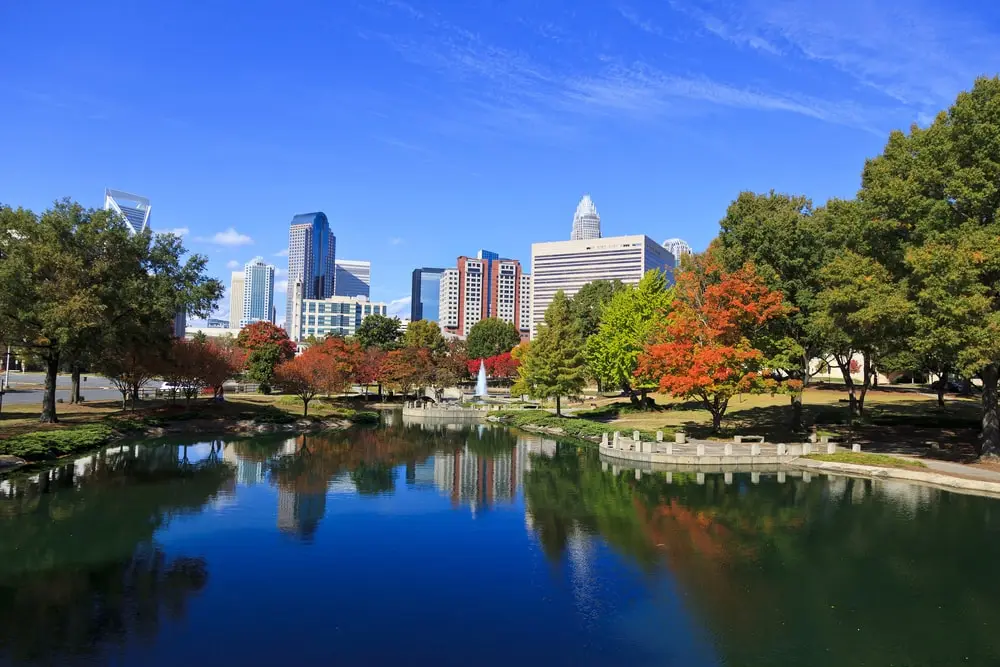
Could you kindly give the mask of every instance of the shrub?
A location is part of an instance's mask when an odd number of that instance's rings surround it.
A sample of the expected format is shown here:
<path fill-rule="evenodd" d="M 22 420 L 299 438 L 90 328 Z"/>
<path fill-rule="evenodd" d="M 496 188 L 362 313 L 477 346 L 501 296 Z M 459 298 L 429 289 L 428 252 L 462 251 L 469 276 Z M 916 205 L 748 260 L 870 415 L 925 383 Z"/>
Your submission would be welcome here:
<path fill-rule="evenodd" d="M 35 432 L 17 436 L 0 441 L 0 453 L 17 456 L 30 461 L 38 461 L 55 458 L 83 450 L 95 448 L 108 443 L 114 434 L 114 430 L 108 425 L 87 425 L 70 429 Z"/>
<path fill-rule="evenodd" d="M 545 411 L 526 410 L 528 411 L 512 411 L 499 413 L 499 417 L 502 422 L 515 426 L 560 429 L 567 435 L 582 439 L 598 439 L 605 433 L 609 433 L 614 430 L 614 426 L 577 417 L 558 417 Z M 648 441 L 655 440 L 655 432 L 640 431 L 641 438 Z M 671 435 L 675 432 L 675 427 L 663 427 L 664 436 Z M 631 435 L 631 428 L 627 433 Z"/>

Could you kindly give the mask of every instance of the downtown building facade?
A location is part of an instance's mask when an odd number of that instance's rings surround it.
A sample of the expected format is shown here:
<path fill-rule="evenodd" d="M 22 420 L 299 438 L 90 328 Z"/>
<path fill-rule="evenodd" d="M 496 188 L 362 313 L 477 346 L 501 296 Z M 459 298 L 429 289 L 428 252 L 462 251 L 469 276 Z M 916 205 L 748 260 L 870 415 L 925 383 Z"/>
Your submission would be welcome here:
<path fill-rule="evenodd" d="M 495 253 L 481 249 L 475 258 L 462 256 L 457 259 L 457 267 L 443 271 L 439 283 L 439 324 L 444 333 L 463 338 L 467 337 L 473 326 L 481 320 L 494 317 L 510 323 L 522 333 L 522 338 L 526 338 L 529 330 L 527 322 L 522 319 L 530 293 L 523 290 L 523 286 L 530 283 L 530 277 L 525 281 L 520 262 L 516 260 L 501 258 Z"/>
<path fill-rule="evenodd" d="M 671 252 L 645 235 L 624 236 L 538 243 L 532 244 L 531 264 L 530 335 L 534 338 L 539 324 L 543 321 L 545 312 L 557 292 L 562 290 L 567 297 L 573 297 L 585 284 L 599 280 L 618 280 L 627 284 L 636 284 L 647 271 L 655 269 L 665 272 L 668 282 L 672 283 L 675 258 Z"/>
<path fill-rule="evenodd" d="M 411 300 L 410 321 L 426 320 L 440 323 L 440 310 L 441 282 L 446 269 L 438 268 L 424 267 L 413 270 L 411 282 Z"/>
<path fill-rule="evenodd" d="M 245 265 L 243 275 L 243 288 L 242 311 L 239 324 L 240 328 L 244 327 L 254 322 L 265 321 L 273 323 L 275 318 L 274 301 L 274 287 L 275 267 L 264 262 L 263 258 L 258 256 L 253 259 Z"/>
<path fill-rule="evenodd" d="M 359 297 L 370 298 L 371 272 L 371 261 L 339 259 L 335 259 L 335 273 L 334 296 Z"/>
<path fill-rule="evenodd" d="M 233 271 L 231 275 L 230 289 L 229 318 L 229 328 L 239 329 L 243 313 L 244 287 L 244 271 Z"/>
<path fill-rule="evenodd" d="M 323 299 L 306 298 L 304 285 L 300 281 L 291 292 L 292 296 L 291 308 L 292 313 L 288 328 L 289 337 L 294 341 L 301 342 L 312 335 L 318 338 L 330 335 L 347 337 L 355 335 L 363 320 L 370 315 L 387 315 L 388 304 L 380 302 L 371 302 L 365 297 L 330 296 Z"/>
<path fill-rule="evenodd" d="M 288 272 L 288 286 L 286 300 L 285 327 L 290 328 L 292 321 L 296 299 L 322 300 L 335 295 L 335 269 L 336 239 L 330 228 L 327 216 L 322 212 L 314 212 L 294 216 L 291 222 L 289 237 Z"/>

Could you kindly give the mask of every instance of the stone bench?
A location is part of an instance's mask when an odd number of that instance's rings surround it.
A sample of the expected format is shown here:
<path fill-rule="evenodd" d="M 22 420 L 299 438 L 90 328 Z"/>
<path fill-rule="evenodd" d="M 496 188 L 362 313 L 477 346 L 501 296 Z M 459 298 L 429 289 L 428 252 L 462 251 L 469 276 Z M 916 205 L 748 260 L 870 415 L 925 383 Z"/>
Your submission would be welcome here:
<path fill-rule="evenodd" d="M 761 435 L 737 435 L 733 437 L 736 444 L 741 444 L 745 442 L 751 442 L 762 443 L 765 441 L 765 437 Z"/>

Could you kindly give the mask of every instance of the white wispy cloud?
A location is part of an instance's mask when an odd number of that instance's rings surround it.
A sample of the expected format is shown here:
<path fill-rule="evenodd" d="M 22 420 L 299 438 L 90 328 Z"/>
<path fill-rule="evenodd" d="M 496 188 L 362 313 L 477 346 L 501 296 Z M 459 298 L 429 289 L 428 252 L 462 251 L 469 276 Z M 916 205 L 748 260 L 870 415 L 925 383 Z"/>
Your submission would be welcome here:
<path fill-rule="evenodd" d="M 287 257 L 289 253 L 289 248 L 284 248 L 286 249 L 281 250 L 274 254 L 276 256 L 283 257 Z"/>
<path fill-rule="evenodd" d="M 189 234 L 191 230 L 187 227 L 180 227 L 174 228 L 161 230 L 157 233 L 164 234 L 172 234 L 179 237 L 183 237 Z"/>
<path fill-rule="evenodd" d="M 276 281 L 274 291 L 283 293 L 287 291 L 288 285 L 288 280 L 281 280 L 280 281 Z"/>
<path fill-rule="evenodd" d="M 242 265 L 236 260 L 231 260 L 225 265 L 229 269 L 234 270 L 240 267 Z"/>
<path fill-rule="evenodd" d="M 231 227 L 222 232 L 219 232 L 209 238 L 200 238 L 197 240 L 204 241 L 217 245 L 235 247 L 253 244 L 253 239 L 249 236 L 241 233 Z"/>
<path fill-rule="evenodd" d="M 441 130 L 472 134 L 477 127 L 507 134 L 512 130 L 554 137 L 573 135 L 574 123 L 609 116 L 621 120 L 649 120 L 671 110 L 687 114 L 693 112 L 689 101 L 730 108 L 789 113 L 873 131 L 872 119 L 884 115 L 885 106 L 870 107 L 850 99 L 837 99 L 806 95 L 761 84 L 748 86 L 703 75 L 671 71 L 669 66 L 633 58 L 626 60 L 606 53 L 571 69 L 537 61 L 526 53 L 487 42 L 480 36 L 429 13 L 420 14 L 421 29 L 405 36 L 375 34 L 412 64 L 427 68 L 460 84 L 465 96 L 453 106 L 456 117 L 431 119 Z M 727 22 L 691 3 L 682 6 L 712 34 L 769 54 L 781 54 L 781 49 L 751 25 Z M 616 8 L 623 18 L 653 35 L 659 27 L 623 4 Z"/>
<path fill-rule="evenodd" d="M 709 32 L 728 41 L 828 66 L 897 102 L 912 108 L 939 108 L 951 102 L 959 91 L 968 88 L 978 74 L 1000 70 L 1000 54 L 995 46 L 1000 34 L 986 22 L 963 16 L 960 8 L 917 0 L 886 0 L 879 2 L 864 0 L 843 0 L 833 4 L 819 0 L 747 0 L 736 5 L 702 0 L 671 0 L 671 6 L 699 21 Z"/>
<path fill-rule="evenodd" d="M 410 317 L 411 297 L 407 296 L 390 301 L 387 305 L 387 313 L 389 316 L 404 317 Z"/>
<path fill-rule="evenodd" d="M 278 276 L 287 275 L 287 269 L 284 269 L 279 267 L 275 267 L 275 275 Z"/>
<path fill-rule="evenodd" d="M 401 245 L 404 241 L 405 240 L 399 237 L 390 237 L 389 240 L 389 244 L 392 245 Z"/>
<path fill-rule="evenodd" d="M 628 22 L 637 28 L 645 32 L 656 35 L 663 35 L 663 30 L 651 21 L 647 19 L 642 18 L 636 11 L 629 7 L 625 6 L 618 6 L 617 10 L 622 17 Z"/>

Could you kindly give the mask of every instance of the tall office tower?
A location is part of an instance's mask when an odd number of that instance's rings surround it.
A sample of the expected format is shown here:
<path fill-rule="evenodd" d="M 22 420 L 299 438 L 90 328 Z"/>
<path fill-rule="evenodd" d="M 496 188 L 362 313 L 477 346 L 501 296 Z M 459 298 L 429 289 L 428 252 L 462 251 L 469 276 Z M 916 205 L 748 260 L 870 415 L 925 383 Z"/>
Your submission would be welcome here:
<path fill-rule="evenodd" d="M 521 296 L 522 276 L 521 265 L 517 260 L 503 259 L 496 253 L 481 250 L 475 258 L 460 256 L 457 261 L 457 268 L 447 270 L 442 274 L 439 293 L 440 313 L 440 326 L 447 333 L 465 338 L 478 321 L 495 316 L 521 329 Z"/>
<path fill-rule="evenodd" d="M 300 297 L 310 299 L 322 299 L 335 295 L 335 237 L 330 229 L 327 217 L 322 211 L 294 216 L 291 222 L 289 241 L 288 272 L 288 289 L 286 301 L 286 311 L 285 326 L 289 327 L 292 320 L 292 308 L 295 286 L 300 284 L 303 291 Z"/>
<path fill-rule="evenodd" d="M 110 189 L 106 189 L 104 210 L 112 210 L 123 217 L 133 233 L 139 233 L 149 228 L 149 221 L 151 210 L 150 199 L 122 191 Z"/>
<path fill-rule="evenodd" d="M 349 297 L 370 297 L 371 269 L 371 261 L 335 259 L 335 295 Z"/>
<path fill-rule="evenodd" d="M 451 268 L 443 271 L 440 281 L 439 296 L 439 325 L 442 330 L 456 335 L 459 325 L 459 311 L 460 293 L 459 284 L 460 276 L 457 268 Z"/>
<path fill-rule="evenodd" d="M 273 313 L 275 267 L 264 262 L 263 258 L 258 256 L 246 264 L 244 270 L 244 293 L 242 313 L 240 324 L 241 328 L 251 323 L 261 321 L 271 321 Z"/>
<path fill-rule="evenodd" d="M 580 240 L 597 239 L 601 238 L 600 217 L 592 200 L 589 195 L 584 195 L 577 207 L 573 220 L 571 236 L 571 240 Z"/>
<path fill-rule="evenodd" d="M 441 280 L 445 269 L 424 267 L 413 270 L 411 284 L 411 310 L 410 317 L 411 321 L 425 320 L 438 322 L 440 317 L 440 296 Z"/>
<path fill-rule="evenodd" d="M 243 313 L 244 291 L 244 271 L 233 271 L 231 275 L 230 294 L 230 302 L 229 325 L 232 328 L 241 328 L 240 323 Z"/>
<path fill-rule="evenodd" d="M 677 238 L 672 238 L 664 241 L 662 245 L 673 255 L 678 266 L 683 255 L 690 255 L 694 253 L 690 245 L 684 240 Z"/>
<path fill-rule="evenodd" d="M 518 296 L 519 306 L 519 314 L 518 327 L 522 341 L 527 340 L 530 336 L 531 311 L 532 275 L 523 273 L 522 272 L 520 282 L 520 291 Z"/>
<path fill-rule="evenodd" d="M 562 290 L 567 297 L 573 297 L 583 285 L 596 280 L 618 280 L 630 284 L 637 284 L 646 271 L 657 269 L 666 272 L 668 281 L 673 281 L 674 256 L 666 249 L 645 235 L 632 235 L 589 240 L 561 241 L 532 244 L 532 258 L 531 337 L 535 338 L 538 324 L 543 320 L 545 312 L 557 291 Z"/>

